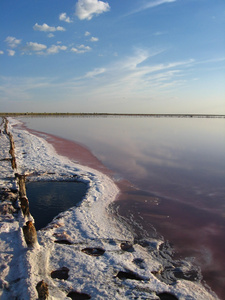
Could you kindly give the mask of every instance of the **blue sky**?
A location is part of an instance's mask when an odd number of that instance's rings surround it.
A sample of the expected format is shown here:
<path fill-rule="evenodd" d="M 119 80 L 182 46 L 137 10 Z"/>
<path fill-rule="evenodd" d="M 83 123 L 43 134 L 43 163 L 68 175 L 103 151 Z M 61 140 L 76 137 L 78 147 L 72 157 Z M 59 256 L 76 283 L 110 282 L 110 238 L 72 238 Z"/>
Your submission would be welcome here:
<path fill-rule="evenodd" d="M 107 1 L 89 0 L 1 0 L 0 5 L 0 112 L 82 112 L 149 113 L 206 113 L 225 114 L 225 0 L 111 0 Z"/>

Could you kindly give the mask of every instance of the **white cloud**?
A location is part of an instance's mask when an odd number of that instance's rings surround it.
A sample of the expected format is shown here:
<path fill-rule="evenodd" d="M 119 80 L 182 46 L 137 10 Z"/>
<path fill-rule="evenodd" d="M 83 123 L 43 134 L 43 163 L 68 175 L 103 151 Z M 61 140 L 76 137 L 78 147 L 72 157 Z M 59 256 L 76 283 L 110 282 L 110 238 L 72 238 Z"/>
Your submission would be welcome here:
<path fill-rule="evenodd" d="M 91 37 L 90 41 L 92 42 L 96 42 L 99 41 L 99 38 L 95 37 Z"/>
<path fill-rule="evenodd" d="M 15 55 L 15 51 L 13 50 L 7 50 L 8 52 L 8 56 L 14 56 Z"/>
<path fill-rule="evenodd" d="M 52 27 L 48 25 L 45 23 L 42 24 L 44 25 L 39 25 L 37 22 L 33 27 L 34 30 L 48 32 L 63 31 L 65 31 L 65 28 L 60 26 L 54 27 Z"/>
<path fill-rule="evenodd" d="M 102 1 L 94 0 L 78 0 L 77 4 L 76 5 L 76 10 L 75 15 L 81 20 L 88 19 L 86 20 L 91 20 L 94 15 L 98 15 L 108 11 L 110 10 L 110 7 L 108 3 Z"/>
<path fill-rule="evenodd" d="M 91 51 L 91 47 L 83 45 L 80 45 L 76 48 L 73 47 L 71 50 L 71 52 L 72 52 L 76 53 L 81 54 Z"/>
<path fill-rule="evenodd" d="M 53 38 L 54 36 L 54 34 L 50 33 L 48 35 L 49 38 Z"/>
<path fill-rule="evenodd" d="M 40 55 L 49 54 L 54 54 L 59 52 L 60 50 L 63 51 L 67 50 L 67 47 L 63 45 L 52 45 L 51 47 L 47 48 L 47 46 L 43 44 L 39 44 L 35 42 L 28 42 L 27 41 L 26 46 L 25 45 L 22 49 L 23 51 L 29 53 L 27 54 L 31 54 L 31 52 L 35 52 L 35 53 Z"/>
<path fill-rule="evenodd" d="M 90 86 L 88 91 L 93 97 L 97 97 L 103 99 L 107 96 L 112 99 L 118 97 L 118 91 L 120 91 L 120 95 L 125 95 L 131 99 L 137 94 L 144 99 L 148 99 L 150 95 L 161 95 L 166 92 L 173 90 L 175 86 L 178 87 L 186 85 L 185 76 L 193 66 L 196 63 L 191 59 L 182 61 L 178 61 L 161 64 L 157 64 L 151 63 L 151 58 L 162 53 L 162 50 L 149 52 L 142 49 L 136 49 L 134 55 L 122 58 L 113 63 L 101 68 L 98 68 L 86 73 L 83 77 L 77 78 L 77 82 L 79 82 L 80 92 L 87 93 L 86 86 Z M 100 78 L 95 77 L 101 75 Z"/>
<path fill-rule="evenodd" d="M 87 31 L 85 32 L 85 36 L 89 36 L 91 33 Z"/>
<path fill-rule="evenodd" d="M 71 21 L 70 17 L 67 16 L 66 13 L 61 13 L 59 16 L 59 20 L 64 21 L 68 23 L 72 23 L 72 19 Z"/>
<path fill-rule="evenodd" d="M 94 77 L 101 74 L 105 72 L 107 70 L 104 68 L 97 68 L 92 71 L 88 72 L 85 76 L 86 77 Z"/>
<path fill-rule="evenodd" d="M 177 1 L 175 0 L 156 0 L 154 1 L 150 1 L 144 5 L 143 4 L 143 9 L 151 8 L 154 7 L 167 3 L 171 3 Z"/>
<path fill-rule="evenodd" d="M 138 8 L 136 10 L 132 11 L 127 15 L 129 15 L 140 12 L 144 10 L 152 8 L 160 5 L 170 3 L 178 1 L 176 0 L 151 0 L 149 1 L 148 1 L 143 4 Z"/>
<path fill-rule="evenodd" d="M 25 47 L 23 47 L 23 50 L 26 51 L 42 51 L 46 49 L 47 47 L 46 45 L 37 43 L 35 42 L 27 42 Z"/>
<path fill-rule="evenodd" d="M 159 36 L 164 35 L 168 32 L 163 31 L 165 32 L 162 31 L 158 31 L 154 33 L 154 36 Z"/>
<path fill-rule="evenodd" d="M 46 77 L 26 77 L 20 76 L 6 77 L 0 76 L 1 86 L 0 84 L 1 99 L 3 103 L 1 104 L 4 104 L 4 100 L 8 102 L 9 107 L 12 106 L 12 110 L 16 111 L 16 107 L 19 111 L 19 107 L 21 107 L 21 103 L 23 103 L 24 107 L 26 107 L 30 101 L 30 100 L 35 98 L 36 92 L 37 89 L 41 90 L 43 88 L 47 88 L 51 86 L 52 77 L 51 79 L 50 79 Z M 39 101 L 37 101 L 38 103 L 39 105 Z M 32 102 L 31 107 L 33 104 Z"/>
<path fill-rule="evenodd" d="M 7 42 L 8 46 L 12 48 L 16 48 L 21 42 L 21 40 L 14 38 L 16 37 L 9 36 L 4 40 Z"/>
<path fill-rule="evenodd" d="M 4 53 L 4 52 L 0 50 L 0 55 L 3 55 Z"/>
<path fill-rule="evenodd" d="M 65 46 L 56 45 L 52 45 L 51 47 L 47 49 L 47 53 L 49 54 L 53 54 L 57 53 L 61 50 L 65 51 L 66 49 L 67 51 L 67 47 Z"/>

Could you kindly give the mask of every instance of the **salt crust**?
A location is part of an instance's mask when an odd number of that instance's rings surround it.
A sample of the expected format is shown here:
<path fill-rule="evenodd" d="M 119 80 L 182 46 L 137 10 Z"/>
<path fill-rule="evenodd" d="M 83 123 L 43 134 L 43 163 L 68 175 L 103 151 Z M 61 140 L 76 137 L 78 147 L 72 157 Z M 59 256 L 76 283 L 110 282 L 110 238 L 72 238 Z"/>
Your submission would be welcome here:
<path fill-rule="evenodd" d="M 65 157 L 58 155 L 52 146 L 43 139 L 23 130 L 14 127 L 19 121 L 8 117 L 9 123 L 9 130 L 13 135 L 15 143 L 17 167 L 16 173 L 33 175 L 29 177 L 32 181 L 47 180 L 74 180 L 74 174 L 80 180 L 86 183 L 88 187 L 87 195 L 78 207 L 74 207 L 56 217 L 48 227 L 38 232 L 38 245 L 32 249 L 28 249 L 25 243 L 21 229 L 27 220 L 21 214 L 13 216 L 9 215 L 0 215 L 0 257 L 1 261 L 0 268 L 0 296 L 2 300 L 15 299 L 37 299 L 36 284 L 43 279 L 49 286 L 50 299 L 68 299 L 67 294 L 72 290 L 89 294 L 94 299 L 158 299 L 156 294 L 162 292 L 169 292 L 177 296 L 180 300 L 184 299 L 193 300 L 218 299 L 215 295 L 211 294 L 201 284 L 179 279 L 174 285 L 169 285 L 162 282 L 153 275 L 152 271 L 161 270 L 160 262 L 156 261 L 146 249 L 134 243 L 134 252 L 121 251 L 120 244 L 124 241 L 134 241 L 131 233 L 107 211 L 107 207 L 115 198 L 119 191 L 117 187 L 109 177 L 95 170 L 76 164 Z M 0 140 L 1 145 L 0 152 L 0 188 L 14 189 L 18 188 L 10 162 L 1 160 L 9 157 L 9 140 L 7 135 L 1 133 Z M 132 271 L 143 277 L 143 281 L 129 280 L 121 280 L 115 276 L 120 271 Z M 50 275 L 51 271 L 56 270 L 62 267 L 69 268 L 69 280 L 52 279 Z M 104 255 L 96 257 L 88 255 L 81 251 L 86 247 L 99 247 L 105 250 Z M 74 244 L 70 245 L 58 244 L 54 242 L 59 236 L 66 236 Z M 138 258 L 142 259 L 145 267 L 141 268 L 133 261 Z"/>

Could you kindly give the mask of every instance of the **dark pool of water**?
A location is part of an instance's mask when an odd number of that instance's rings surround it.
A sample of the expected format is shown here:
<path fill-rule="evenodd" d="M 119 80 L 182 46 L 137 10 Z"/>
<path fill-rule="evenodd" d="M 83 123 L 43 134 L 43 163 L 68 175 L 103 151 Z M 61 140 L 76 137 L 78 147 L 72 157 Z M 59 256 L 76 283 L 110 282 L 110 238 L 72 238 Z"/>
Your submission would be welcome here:
<path fill-rule="evenodd" d="M 28 200 L 29 198 L 29 203 L 30 211 L 35 221 L 35 226 L 37 230 L 44 228 L 47 224 L 51 222 L 53 218 L 61 212 L 65 211 L 81 202 L 85 195 L 87 190 L 87 185 L 81 182 L 31 182 L 26 185 Z"/>

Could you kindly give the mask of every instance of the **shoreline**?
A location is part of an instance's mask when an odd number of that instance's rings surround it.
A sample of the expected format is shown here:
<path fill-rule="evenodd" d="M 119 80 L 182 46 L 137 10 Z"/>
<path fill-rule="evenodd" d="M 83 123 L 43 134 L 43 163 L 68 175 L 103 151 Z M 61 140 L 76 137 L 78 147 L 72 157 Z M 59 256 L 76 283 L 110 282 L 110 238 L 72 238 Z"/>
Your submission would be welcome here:
<path fill-rule="evenodd" d="M 11 277 L 5 277 L 9 282 L 10 290 L 3 290 L 7 295 L 3 300 L 11 298 L 7 293 L 11 293 L 10 296 L 17 295 L 24 299 L 36 299 L 35 287 L 38 281 L 43 280 L 48 284 L 49 288 L 50 299 L 66 299 L 66 293 L 84 293 L 96 299 L 134 299 L 138 297 L 145 299 L 149 298 L 158 299 L 164 294 L 172 296 L 176 299 L 184 299 L 189 296 L 195 299 L 217 299 L 213 292 L 209 293 L 199 280 L 195 282 L 186 280 L 178 279 L 171 284 L 166 283 L 160 278 L 167 263 L 172 264 L 172 261 L 167 261 L 169 256 L 162 261 L 157 260 L 156 254 L 160 256 L 160 244 L 151 239 L 144 244 L 132 242 L 132 234 L 113 218 L 109 218 L 106 208 L 115 198 L 118 191 L 110 178 L 99 172 L 83 166 L 78 165 L 62 156 L 58 156 L 51 145 L 42 138 L 32 135 L 27 131 L 12 128 L 15 143 L 18 169 L 22 173 L 33 173 L 33 180 L 58 180 L 63 176 L 71 177 L 76 174 L 89 185 L 89 192 L 78 208 L 73 208 L 57 216 L 46 229 L 38 232 L 38 246 L 31 250 L 26 247 L 21 236 L 17 242 L 13 238 L 14 247 L 17 246 L 15 267 L 18 267 L 17 255 L 20 261 L 19 268 L 23 278 Z M 69 277 L 64 280 L 55 280 L 50 274 L 63 268 L 68 269 Z M 190 272 L 191 265 L 184 261 L 180 266 L 184 273 Z M 87 253 L 87 249 L 95 251 L 101 248 L 101 253 L 97 258 Z M 8 237 L 7 233 L 13 224 L 19 221 L 9 222 L 9 229 L 4 227 L 3 236 Z M 66 239 L 70 241 L 71 245 L 59 244 L 55 241 Z M 127 241 L 131 242 L 127 249 L 122 249 L 121 245 Z M 23 220 L 19 217 L 20 224 Z"/>
<path fill-rule="evenodd" d="M 105 166 L 87 147 L 82 145 L 77 142 L 73 141 L 51 134 L 29 128 L 24 124 L 18 126 L 22 128 L 33 134 L 45 139 L 49 143 L 53 146 L 57 153 L 58 154 L 64 156 L 69 159 L 82 166 L 86 166 L 98 171 L 110 177 L 113 181 L 115 185 L 119 188 L 119 192 L 117 196 L 113 202 L 121 201 L 127 197 L 131 197 L 131 194 L 134 193 L 137 195 L 138 191 L 143 192 L 131 184 L 128 180 L 122 179 L 118 181 L 114 179 L 114 172 Z M 128 205 L 122 210 L 126 211 L 129 207 Z M 142 202 L 146 201 L 147 196 L 146 194 Z M 157 197 L 153 193 L 150 197 L 154 196 Z M 121 216 L 125 217 L 126 213 Z"/>
<path fill-rule="evenodd" d="M 125 220 L 128 225 L 137 239 L 146 234 L 148 237 L 159 240 L 164 240 L 164 236 L 161 236 L 156 230 L 153 225 L 147 226 L 149 231 L 144 233 L 141 222 L 135 219 L 135 224 L 136 225 L 132 224 L 132 219 L 130 219 L 128 211 L 129 211 L 130 207 L 129 201 L 126 201 L 128 198 L 133 200 L 137 199 L 144 204 L 146 200 L 154 203 L 156 201 L 161 201 L 162 197 L 157 195 L 153 193 L 146 193 L 132 185 L 130 182 L 124 179 L 117 181 L 113 180 L 113 171 L 110 170 L 105 166 L 84 146 L 79 144 L 79 143 L 55 136 L 55 135 L 30 129 L 24 126 L 25 129 L 32 133 L 36 134 L 41 137 L 51 144 L 52 144 L 58 154 L 65 156 L 73 160 L 77 160 L 79 164 L 88 166 L 102 172 L 108 176 L 112 179 L 119 189 L 119 193 L 113 202 L 111 203 L 112 205 L 111 209 L 113 209 L 112 213 L 116 214 L 116 217 L 122 220 Z M 179 252 L 175 253 L 174 251 L 174 259 L 185 259 L 185 257 L 181 258 Z M 149 217 L 157 218 L 162 216 L 154 215 L 154 213 Z M 117 208 L 117 205 L 120 205 L 122 200 L 125 200 L 121 206 Z M 84 151 L 85 155 L 82 155 L 82 151 Z M 198 264 L 195 265 L 198 267 Z"/>
<path fill-rule="evenodd" d="M 73 161 L 81 165 L 83 165 L 92 168 L 101 172 L 107 175 L 112 175 L 113 172 L 110 170 L 103 164 L 100 161 L 97 157 L 93 155 L 91 151 L 84 146 L 76 142 L 63 138 L 59 137 L 55 135 L 43 132 L 28 128 L 24 123 L 23 125 L 18 127 L 22 128 L 35 135 L 45 139 L 48 143 L 52 145 L 58 154 L 64 156 Z"/>
<path fill-rule="evenodd" d="M 18 127 L 20 127 L 37 136 L 44 139 L 53 146 L 57 154 L 64 156 L 69 159 L 82 166 L 86 166 L 98 171 L 108 176 L 113 180 L 114 184 L 118 187 L 119 191 L 116 197 L 112 203 L 111 212 L 113 214 L 117 217 L 124 219 L 131 229 L 133 233 L 138 236 L 142 235 L 142 226 L 137 222 L 135 226 L 127 215 L 127 211 L 129 210 L 130 206 L 128 203 L 122 206 L 122 209 L 117 208 L 117 203 L 124 200 L 127 200 L 128 197 L 134 199 L 138 197 L 143 204 L 147 199 L 154 202 L 159 197 L 152 193 L 148 193 L 148 196 L 146 193 L 142 194 L 142 190 L 140 190 L 134 186 L 126 179 L 114 180 L 114 175 L 113 171 L 106 167 L 87 147 L 82 145 L 77 142 L 73 141 L 51 134 L 28 128 L 24 123 Z M 152 226 L 151 234 L 151 238 L 161 240 L 164 238 L 157 233 L 156 229 Z"/>

